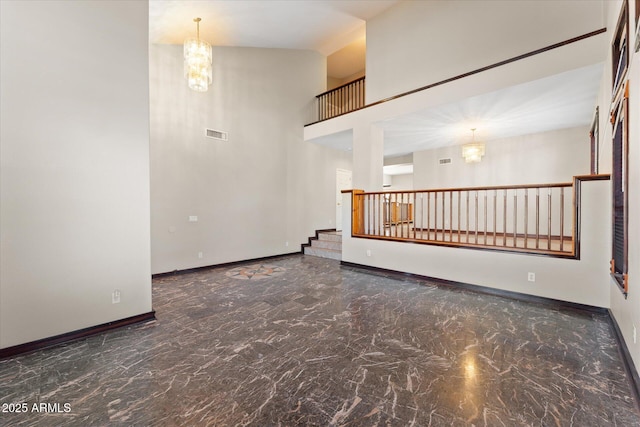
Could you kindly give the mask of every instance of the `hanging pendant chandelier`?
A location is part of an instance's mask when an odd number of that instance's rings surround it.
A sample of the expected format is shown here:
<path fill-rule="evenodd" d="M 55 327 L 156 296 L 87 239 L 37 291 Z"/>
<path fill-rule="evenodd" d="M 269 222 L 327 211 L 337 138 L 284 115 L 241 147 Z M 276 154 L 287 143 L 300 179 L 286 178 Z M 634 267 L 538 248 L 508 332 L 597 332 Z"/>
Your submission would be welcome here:
<path fill-rule="evenodd" d="M 480 162 L 485 153 L 485 146 L 483 143 L 475 141 L 475 132 L 476 128 L 472 128 L 472 143 L 463 145 L 462 150 L 462 155 L 465 159 L 465 163 L 473 163 Z"/>
<path fill-rule="evenodd" d="M 206 92 L 209 86 L 212 82 L 212 48 L 210 44 L 199 37 L 199 25 L 201 18 L 194 18 L 197 28 L 196 37 L 187 38 L 184 43 L 184 72 L 190 89 L 200 92 Z"/>

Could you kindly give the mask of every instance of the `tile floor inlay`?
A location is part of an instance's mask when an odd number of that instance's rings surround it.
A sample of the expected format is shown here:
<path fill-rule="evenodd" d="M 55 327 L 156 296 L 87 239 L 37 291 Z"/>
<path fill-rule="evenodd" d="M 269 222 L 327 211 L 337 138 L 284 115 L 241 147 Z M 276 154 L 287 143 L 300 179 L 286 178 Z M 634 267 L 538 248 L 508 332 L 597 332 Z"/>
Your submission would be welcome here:
<path fill-rule="evenodd" d="M 258 264 L 249 265 L 233 268 L 226 272 L 225 275 L 232 278 L 246 280 L 253 280 L 279 276 L 283 274 L 286 270 L 285 268 L 274 265 Z"/>
<path fill-rule="evenodd" d="M 283 268 L 277 275 L 250 282 L 234 280 L 227 267 L 154 279 L 153 292 L 157 321 L 121 329 L 50 349 L 0 361 L 0 404 L 60 404 L 61 412 L 0 413 L 0 425 L 5 426 L 483 426 L 640 426 L 640 417 L 610 324 L 605 315 L 558 309 L 440 286 L 420 280 L 400 280 L 343 267 L 333 260 L 297 255 L 270 260 L 269 265 Z"/>

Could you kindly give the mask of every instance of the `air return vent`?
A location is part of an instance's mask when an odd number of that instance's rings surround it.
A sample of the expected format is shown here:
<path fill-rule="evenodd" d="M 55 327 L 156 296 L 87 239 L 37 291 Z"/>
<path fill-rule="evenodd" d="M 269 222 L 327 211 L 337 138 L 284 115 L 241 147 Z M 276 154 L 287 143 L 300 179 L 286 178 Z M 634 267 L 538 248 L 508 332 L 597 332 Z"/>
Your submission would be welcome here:
<path fill-rule="evenodd" d="M 444 159 L 439 159 L 439 164 L 442 165 L 450 164 L 452 163 L 452 159 L 450 158 L 442 158 Z"/>
<path fill-rule="evenodd" d="M 227 132 L 225 132 L 217 130 L 210 129 L 206 129 L 206 136 L 212 138 L 220 140 L 227 141 L 228 140 L 228 136 Z"/>

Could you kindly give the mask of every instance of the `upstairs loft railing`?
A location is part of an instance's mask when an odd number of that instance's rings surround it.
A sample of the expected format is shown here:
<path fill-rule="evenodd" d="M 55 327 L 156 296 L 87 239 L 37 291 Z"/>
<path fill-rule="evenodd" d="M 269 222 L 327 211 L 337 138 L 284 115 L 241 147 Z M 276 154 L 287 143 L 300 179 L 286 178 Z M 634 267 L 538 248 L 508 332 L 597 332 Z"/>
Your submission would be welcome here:
<path fill-rule="evenodd" d="M 340 87 L 328 91 L 316 96 L 317 100 L 317 112 L 315 120 L 305 125 L 306 127 L 337 116 L 355 111 L 363 108 L 367 108 L 420 92 L 461 79 L 515 62 L 565 46 L 606 32 L 606 28 L 602 28 L 597 30 L 538 49 L 451 77 L 405 92 L 380 100 L 365 105 L 365 82 L 363 77 Z M 338 99 L 353 97 L 350 103 L 345 103 Z M 352 85 L 356 85 L 347 89 L 344 88 Z M 355 91 L 355 93 L 349 94 L 349 91 Z"/>
<path fill-rule="evenodd" d="M 522 252 L 572 258 L 578 257 L 579 189 L 579 176 L 571 183 L 503 186 L 367 193 L 357 190 L 352 190 L 352 236 L 356 237 L 473 248 Z"/>
<path fill-rule="evenodd" d="M 360 109 L 365 106 L 365 76 L 330 90 L 316 96 L 317 113 L 318 121 L 321 121 Z"/>

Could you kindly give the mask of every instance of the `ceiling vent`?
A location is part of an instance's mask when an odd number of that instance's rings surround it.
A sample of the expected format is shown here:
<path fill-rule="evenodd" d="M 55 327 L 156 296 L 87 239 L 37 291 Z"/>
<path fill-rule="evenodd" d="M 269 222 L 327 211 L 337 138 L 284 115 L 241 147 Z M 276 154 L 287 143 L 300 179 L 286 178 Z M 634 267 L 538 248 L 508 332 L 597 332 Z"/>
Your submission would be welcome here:
<path fill-rule="evenodd" d="M 439 159 L 439 164 L 442 165 L 450 164 L 452 163 L 452 159 L 450 158 L 442 158 L 444 159 Z"/>
<path fill-rule="evenodd" d="M 227 141 L 228 139 L 228 133 L 226 132 L 210 129 L 206 129 L 206 136 L 212 138 L 220 140 Z"/>

